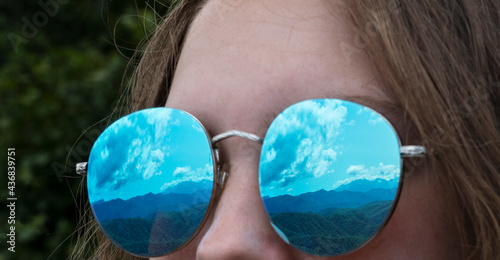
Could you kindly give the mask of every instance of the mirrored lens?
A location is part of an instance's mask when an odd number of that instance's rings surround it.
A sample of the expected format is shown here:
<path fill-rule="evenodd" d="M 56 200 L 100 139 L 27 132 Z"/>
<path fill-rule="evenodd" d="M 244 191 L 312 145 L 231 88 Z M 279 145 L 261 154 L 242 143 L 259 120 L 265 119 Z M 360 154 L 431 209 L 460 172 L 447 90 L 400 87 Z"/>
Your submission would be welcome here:
<path fill-rule="evenodd" d="M 214 173 L 214 165 L 211 144 L 202 125 L 192 116 L 182 111 L 168 108 L 153 108 L 136 112 L 120 119 L 107 128 L 96 141 L 91 151 L 87 176 L 87 184 L 90 203 L 96 218 L 105 234 L 117 245 L 132 254 L 149 257 L 167 254 L 177 249 L 190 240 L 202 222 L 207 211 L 213 187 Z"/>
<path fill-rule="evenodd" d="M 401 168 L 401 161 L 399 153 L 399 140 L 392 127 L 385 119 L 373 110 L 351 102 L 332 99 L 302 101 L 286 109 L 272 123 L 265 137 L 261 153 L 259 175 L 262 200 L 274 226 L 287 242 L 308 254 L 326 256 L 345 254 L 365 244 L 379 231 L 392 212 L 398 193 Z"/>

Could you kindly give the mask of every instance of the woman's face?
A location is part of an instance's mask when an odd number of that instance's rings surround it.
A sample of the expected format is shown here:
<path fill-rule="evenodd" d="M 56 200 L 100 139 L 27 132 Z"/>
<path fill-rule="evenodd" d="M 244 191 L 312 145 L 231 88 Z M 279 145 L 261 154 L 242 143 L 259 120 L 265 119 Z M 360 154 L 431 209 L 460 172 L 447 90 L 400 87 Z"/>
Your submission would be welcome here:
<path fill-rule="evenodd" d="M 212 136 L 232 129 L 253 133 L 263 137 L 271 121 L 286 107 L 303 100 L 319 98 L 334 98 L 352 100 L 369 106 L 386 116 L 392 122 L 404 142 L 408 131 L 403 126 L 401 113 L 394 106 L 386 105 L 396 103 L 385 95 L 376 71 L 363 51 L 355 42 L 355 36 L 340 8 L 334 4 L 319 0 L 298 1 L 275 0 L 271 1 L 213 0 L 207 3 L 194 21 L 185 41 L 166 106 L 187 111 L 199 119 Z M 160 259 L 320 259 L 301 252 L 285 243 L 275 232 L 270 223 L 262 203 L 259 191 L 258 170 L 261 144 L 241 138 L 229 138 L 218 143 L 222 161 L 229 166 L 229 177 L 221 196 L 203 230 L 184 249 Z M 447 194 L 443 194 L 429 176 L 437 173 L 426 170 L 421 167 L 405 179 L 404 187 L 394 214 L 383 231 L 366 245 L 354 252 L 333 259 L 457 259 L 457 235 L 452 227 L 445 201 Z"/>

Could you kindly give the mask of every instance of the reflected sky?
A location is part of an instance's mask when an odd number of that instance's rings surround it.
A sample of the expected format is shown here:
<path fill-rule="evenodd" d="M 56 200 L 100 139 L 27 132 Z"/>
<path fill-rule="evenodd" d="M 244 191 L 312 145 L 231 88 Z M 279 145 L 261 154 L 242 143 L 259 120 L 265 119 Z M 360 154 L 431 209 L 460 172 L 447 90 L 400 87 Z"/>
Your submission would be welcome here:
<path fill-rule="evenodd" d="M 206 183 L 213 180 L 213 164 L 209 141 L 201 125 L 193 117 L 182 111 L 169 108 L 152 108 L 136 112 L 120 119 L 107 128 L 96 141 L 92 149 L 89 159 L 89 167 L 87 178 L 90 201 L 121 199 L 127 199 L 152 192 L 153 194 L 165 192 L 179 184 L 186 182 Z"/>
<path fill-rule="evenodd" d="M 332 99 L 310 100 L 298 103 L 286 109 L 274 121 L 266 134 L 262 150 L 259 176 L 262 196 L 268 196 L 272 197 L 286 194 L 295 196 L 303 193 L 321 190 L 343 190 L 348 185 L 362 182 L 365 186 L 372 182 L 376 188 L 376 183 L 386 182 L 386 186 L 397 187 L 400 169 L 399 142 L 392 128 L 385 119 L 369 108 L 350 102 Z"/>

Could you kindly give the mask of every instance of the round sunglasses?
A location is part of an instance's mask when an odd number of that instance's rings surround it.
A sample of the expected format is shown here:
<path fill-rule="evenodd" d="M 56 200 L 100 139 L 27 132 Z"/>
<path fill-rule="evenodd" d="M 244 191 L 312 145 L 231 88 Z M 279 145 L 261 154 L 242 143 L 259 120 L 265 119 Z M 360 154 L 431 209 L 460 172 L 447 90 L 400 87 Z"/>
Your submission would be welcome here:
<path fill-rule="evenodd" d="M 401 146 L 397 133 L 387 119 L 372 109 L 353 102 L 336 99 L 316 99 L 299 102 L 287 108 L 273 120 L 264 138 L 248 133 L 232 130 L 211 138 L 200 121 L 187 112 L 171 108 L 153 108 L 137 111 L 118 120 L 105 129 L 93 145 L 88 162 L 77 164 L 77 173 L 86 175 L 89 200 L 95 217 L 102 230 L 113 243 L 131 254 L 144 257 L 154 257 L 173 253 L 189 243 L 200 230 L 213 208 L 215 197 L 222 189 L 227 174 L 220 165 L 218 151 L 215 144 L 223 139 L 236 136 L 262 143 L 259 168 L 260 194 L 272 227 L 285 242 L 308 254 L 322 256 L 332 256 L 346 254 L 363 246 L 379 233 L 389 219 L 397 203 L 403 181 L 403 157 L 426 157 L 425 147 L 419 146 Z"/>

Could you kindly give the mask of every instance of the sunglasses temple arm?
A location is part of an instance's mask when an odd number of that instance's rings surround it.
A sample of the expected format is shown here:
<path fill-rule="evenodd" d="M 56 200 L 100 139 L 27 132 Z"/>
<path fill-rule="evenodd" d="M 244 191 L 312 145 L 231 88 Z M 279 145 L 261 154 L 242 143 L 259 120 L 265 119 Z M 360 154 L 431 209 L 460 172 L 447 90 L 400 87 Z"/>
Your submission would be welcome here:
<path fill-rule="evenodd" d="M 421 146 L 411 145 L 407 145 L 409 146 L 401 146 L 400 149 L 400 153 L 401 157 L 426 157 L 427 155 L 427 153 L 425 147 Z"/>
<path fill-rule="evenodd" d="M 87 172 L 87 168 L 88 162 L 81 162 L 76 164 L 76 173 L 79 175 L 86 176 Z"/>

